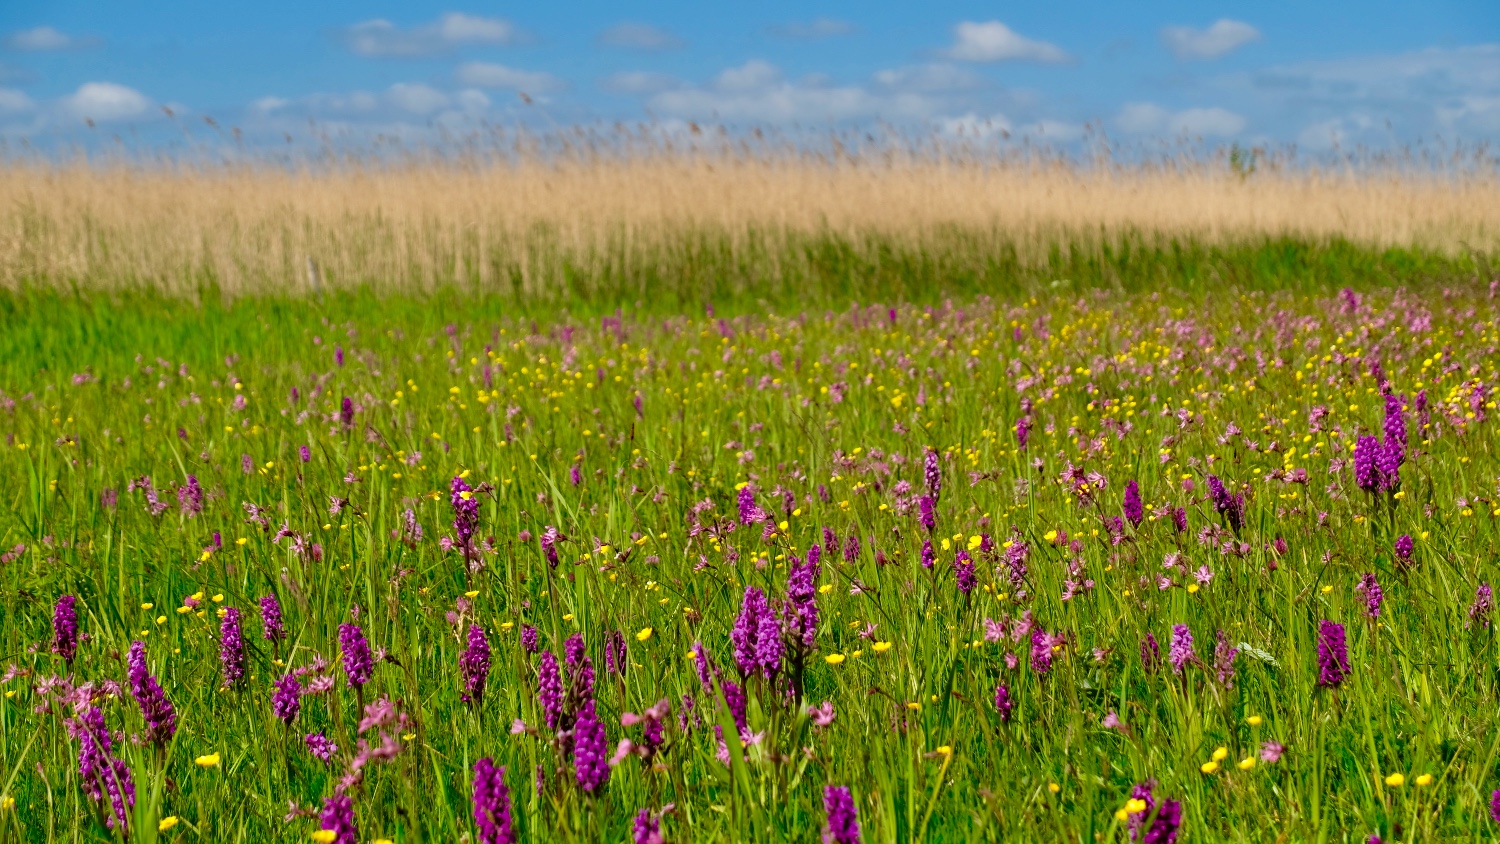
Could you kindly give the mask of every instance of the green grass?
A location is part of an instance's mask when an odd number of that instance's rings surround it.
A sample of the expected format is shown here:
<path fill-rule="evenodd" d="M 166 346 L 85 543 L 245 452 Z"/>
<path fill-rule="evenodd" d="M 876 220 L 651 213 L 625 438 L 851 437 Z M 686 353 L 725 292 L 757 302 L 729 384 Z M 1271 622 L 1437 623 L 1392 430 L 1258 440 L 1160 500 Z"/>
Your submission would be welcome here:
<path fill-rule="evenodd" d="M 686 244 L 659 275 L 580 278 L 571 299 L 480 294 L 460 282 L 424 296 L 335 291 L 318 298 L 196 296 L 25 290 L 0 297 L 0 475 L 8 479 L 0 547 L 26 546 L 0 569 L 0 663 L 17 666 L 0 706 L 0 840 L 109 840 L 79 779 L 69 708 L 43 691 L 66 667 L 49 649 L 53 602 L 76 594 L 86 639 L 72 668 L 74 683 L 123 680 L 130 641 L 141 640 L 181 725 L 164 752 L 131 741 L 143 722 L 131 695 L 94 697 L 137 784 L 132 840 L 154 841 L 159 817 L 180 818 L 159 840 L 305 841 L 318 823 L 284 815 L 332 796 L 358 739 L 356 697 L 339 672 L 337 630 L 355 608 L 372 645 L 389 651 L 362 697 L 390 696 L 412 720 L 393 761 L 369 765 L 353 795 L 362 840 L 474 841 L 469 794 L 476 759 L 505 764 L 522 841 L 626 841 L 635 812 L 675 806 L 662 825 L 668 841 L 819 840 L 826 784 L 852 788 L 865 841 L 1127 841 L 1117 815 L 1140 782 L 1183 805 L 1181 841 L 1483 841 L 1497 833 L 1486 804 L 1500 784 L 1495 633 L 1468 615 L 1478 586 L 1496 579 L 1495 306 L 1476 259 L 1283 240 L 1225 248 L 1128 240 L 1097 251 L 1059 252 L 1045 269 L 938 243 L 920 252 L 824 237 L 796 244 L 772 282 L 712 243 Z M 737 683 L 729 636 L 746 586 L 785 595 L 788 555 L 804 556 L 826 528 L 861 539 L 858 555 L 823 557 L 816 648 L 807 656 L 805 702 L 832 702 L 837 720 L 824 729 L 764 680 L 749 680 L 748 732 L 763 737 L 719 762 L 713 724 L 733 724 L 685 655 L 697 643 Z M 626 758 L 598 796 L 581 792 L 538 709 L 536 661 L 518 642 L 528 623 L 554 653 L 573 631 L 585 635 L 609 743 L 642 737 L 618 718 L 667 698 L 674 708 L 656 770 Z M 1370 366 L 1375 360 L 1409 405 L 1410 445 L 1398 499 L 1361 492 L 1347 458 L 1356 435 L 1381 431 L 1384 405 Z M 483 568 L 471 573 L 437 540 L 452 535 L 451 478 L 464 472 L 479 493 Z M 308 697 L 290 729 L 271 716 L 270 682 L 320 654 L 332 662 L 333 691 Z M 691 529 L 694 503 L 714 503 L 703 519 L 737 517 L 736 487 L 749 480 L 781 529 L 741 528 L 717 541 Z M 1012 583 L 997 551 L 974 551 L 980 586 L 965 598 L 955 586 L 954 555 L 980 534 L 1030 547 L 1025 581 Z M 486 628 L 495 654 L 482 706 L 460 702 L 460 633 L 470 621 Z M 220 688 L 218 606 L 242 609 L 251 667 L 243 688 Z M 985 641 L 986 621 L 1030 615 L 1059 642 L 1049 672 L 1032 669 L 1029 641 Z M 923 569 L 917 508 L 927 447 L 942 455 L 934 569 Z M 1323 618 L 1347 625 L 1352 673 L 1339 688 L 1318 687 L 1317 628 Z M 1147 672 L 1138 645 L 1151 632 L 1166 654 L 1173 624 L 1189 625 L 1203 665 Z M 1248 495 L 1246 523 L 1235 537 L 1203 495 L 1209 473 Z M 1152 515 L 1112 543 L 1108 524 L 1135 479 Z M 261 640 L 257 599 L 279 595 L 290 635 L 278 649 Z M 1231 688 L 1212 667 L 1217 630 L 1241 650 Z M 332 767 L 314 761 L 300 740 L 321 729 L 342 748 Z M 605 671 L 605 635 L 623 633 L 631 663 L 621 675 Z M 1385 590 L 1377 627 L 1354 584 L 1370 571 Z M 201 513 L 184 513 L 174 492 L 193 475 L 208 493 Z M 1062 477 L 1070 465 L 1106 478 L 1084 501 Z M 569 536 L 553 571 L 536 540 L 548 525 Z M 409 507 L 426 533 L 411 546 L 391 538 Z M 129 481 L 146 476 L 169 507 L 155 516 Z M 321 559 L 273 536 L 282 524 L 320 546 Z M 1239 769 L 1271 740 L 1287 745 L 1282 760 Z M 1401 533 L 1417 538 L 1413 563 L 1399 566 L 1391 547 Z M 1030 447 L 1016 447 L 1024 400 L 1033 403 Z M 444 617 L 467 590 L 479 593 L 457 627 Z M 998 683 L 1015 698 L 1009 722 L 994 709 Z M 1416 393 L 1426 388 L 1431 427 L 1418 428 Z M 336 420 L 343 397 L 359 405 L 351 429 Z M 1155 516 L 1185 507 L 1186 535 Z M 270 509 L 265 527 L 248 522 L 244 501 Z M 684 693 L 702 722 L 679 729 Z M 1215 773 L 1200 770 L 1219 746 L 1228 753 Z M 1302 468 L 1306 485 L 1270 479 Z M 1114 711 L 1129 731 L 1101 726 Z M 796 496 L 787 514 L 775 487 Z"/>

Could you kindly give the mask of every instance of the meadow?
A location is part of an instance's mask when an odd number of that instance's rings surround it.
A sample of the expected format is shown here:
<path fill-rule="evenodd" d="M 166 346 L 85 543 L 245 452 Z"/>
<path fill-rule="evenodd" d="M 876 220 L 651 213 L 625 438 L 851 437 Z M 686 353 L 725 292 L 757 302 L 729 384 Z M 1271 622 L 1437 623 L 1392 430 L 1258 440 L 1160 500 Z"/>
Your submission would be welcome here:
<path fill-rule="evenodd" d="M 1005 841 L 1488 841 L 1500 834 L 1500 660 L 1493 624 L 1500 514 L 1495 428 L 1500 284 L 1489 263 L 1500 227 L 1494 175 L 1246 171 L 1215 164 L 1091 173 L 1063 165 L 945 161 L 876 166 L 690 160 L 551 168 L 160 169 L 16 164 L 0 170 L 11 204 L 0 212 L 0 473 L 10 481 L 0 524 L 0 842 L 13 841 Z"/>

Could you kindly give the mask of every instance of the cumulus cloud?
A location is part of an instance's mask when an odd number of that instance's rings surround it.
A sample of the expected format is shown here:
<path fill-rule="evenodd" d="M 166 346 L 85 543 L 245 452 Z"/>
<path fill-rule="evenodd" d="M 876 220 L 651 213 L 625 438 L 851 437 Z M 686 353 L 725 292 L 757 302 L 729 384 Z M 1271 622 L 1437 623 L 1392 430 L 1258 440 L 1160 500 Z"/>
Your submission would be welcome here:
<path fill-rule="evenodd" d="M 1027 61 L 1055 64 L 1068 63 L 1071 59 L 1067 53 L 1053 44 L 1026 38 L 999 21 L 963 22 L 954 27 L 954 44 L 939 54 L 950 60 L 973 62 Z"/>
<path fill-rule="evenodd" d="M 1127 103 L 1116 117 L 1117 126 L 1127 133 L 1146 135 L 1173 135 L 1184 134 L 1198 136 L 1226 137 L 1236 135 L 1243 131 L 1247 124 L 1245 118 L 1224 108 L 1195 108 L 1173 112 L 1156 103 Z"/>
<path fill-rule="evenodd" d="M 859 88 L 795 85 L 787 82 L 776 67 L 762 60 L 752 60 L 743 65 L 725 69 L 706 87 L 661 92 L 650 98 L 649 105 L 656 112 L 687 118 L 719 117 L 725 119 L 764 122 L 789 122 L 807 120 L 836 120 L 867 116 L 878 111 L 878 104 L 869 93 Z"/>
<path fill-rule="evenodd" d="M 1219 58 L 1247 44 L 1260 40 L 1262 36 L 1261 32 L 1250 24 L 1229 19 L 1220 19 L 1205 29 L 1182 26 L 1170 26 L 1162 28 L 1160 35 L 1162 43 L 1180 60 L 1198 60 Z"/>
<path fill-rule="evenodd" d="M 284 98 L 273 96 L 264 96 L 252 102 L 250 106 L 250 110 L 257 113 L 268 114 L 282 109 L 290 105 L 290 101 Z"/>
<path fill-rule="evenodd" d="M 32 29 L 13 32 L 0 39 L 0 44 L 9 50 L 36 52 L 69 50 L 97 46 L 100 42 L 98 38 L 70 36 L 50 26 L 39 26 Z"/>
<path fill-rule="evenodd" d="M 455 100 L 458 107 L 467 112 L 476 113 L 488 110 L 491 105 L 490 98 L 481 91 L 473 89 L 466 89 L 457 93 Z"/>
<path fill-rule="evenodd" d="M 80 86 L 75 93 L 60 100 L 61 111 L 72 117 L 102 122 L 134 118 L 145 114 L 151 107 L 151 100 L 134 89 L 113 82 L 89 82 Z"/>
<path fill-rule="evenodd" d="M 517 69 L 498 64 L 482 62 L 470 62 L 461 66 L 456 73 L 457 80 L 462 84 L 477 88 L 508 89 L 530 94 L 548 93 L 563 90 L 566 86 L 563 80 L 549 73 Z"/>
<path fill-rule="evenodd" d="M 794 22 L 768 27 L 768 33 L 777 37 L 810 40 L 852 35 L 858 31 L 856 25 L 843 20 L 822 17 L 806 22 Z"/>
<path fill-rule="evenodd" d="M 626 22 L 611 27 L 599 35 L 599 43 L 608 46 L 649 51 L 661 51 L 682 48 L 686 43 L 675 35 L 661 28 L 647 24 Z"/>
<path fill-rule="evenodd" d="M 937 128 L 944 134 L 961 138 L 978 139 L 988 138 L 996 136 L 1009 137 L 1012 131 L 1012 123 L 1002 114 L 981 116 L 971 111 L 963 115 L 944 118 L 937 121 Z"/>
<path fill-rule="evenodd" d="M 355 24 L 341 32 L 341 38 L 349 49 L 359 55 L 378 58 L 397 57 L 407 58 L 443 55 L 465 46 L 508 46 L 525 41 L 525 35 L 510 21 L 451 12 L 443 15 L 435 22 L 404 29 L 385 19 L 376 19 Z"/>
<path fill-rule="evenodd" d="M 1327 120 L 1320 120 L 1305 127 L 1298 134 L 1298 144 L 1315 150 L 1325 150 L 1343 144 L 1349 136 L 1349 130 L 1344 124 L 1343 118 L 1334 117 Z"/>
<path fill-rule="evenodd" d="M 645 71 L 624 71 L 613 74 L 602 81 L 601 86 L 604 90 L 614 93 L 639 95 L 656 93 L 681 87 L 683 83 L 677 77 L 664 73 Z"/>
<path fill-rule="evenodd" d="M 1500 96 L 1500 43 L 1453 47 L 1434 47 L 1406 52 L 1298 62 L 1211 77 L 1199 84 L 1205 96 L 1262 114 L 1281 125 L 1289 139 L 1293 134 L 1322 142 L 1305 146 L 1329 146 L 1329 137 L 1339 137 L 1344 144 L 1388 145 L 1398 139 L 1409 140 L 1439 132 L 1450 138 L 1484 139 L 1500 132 L 1500 115 L 1492 105 Z"/>
<path fill-rule="evenodd" d="M 1082 125 L 1065 121 L 1050 119 L 1043 119 L 1021 126 L 1018 131 L 1024 136 L 1030 136 L 1046 142 L 1054 142 L 1065 143 L 1077 140 L 1083 136 L 1085 130 Z"/>
<path fill-rule="evenodd" d="M 25 93 L 14 89 L 0 88 L 0 115 L 9 115 L 31 111 L 36 106 Z"/>
<path fill-rule="evenodd" d="M 782 81 L 782 75 L 778 68 L 763 60 L 753 59 L 740 66 L 725 69 L 715 79 L 715 86 L 718 90 L 728 92 L 739 92 L 759 90 L 778 84 Z"/>
<path fill-rule="evenodd" d="M 874 76 L 874 80 L 879 86 L 893 90 L 932 92 L 968 90 L 981 87 L 986 80 L 971 71 L 948 63 L 930 63 L 880 70 Z"/>
<path fill-rule="evenodd" d="M 450 99 L 446 94 L 430 86 L 420 83 L 396 83 L 387 90 L 386 95 L 392 104 L 404 111 L 418 115 L 427 115 L 448 107 Z"/>
<path fill-rule="evenodd" d="M 721 71 L 708 85 L 661 91 L 650 98 L 647 104 L 655 113 L 687 119 L 713 118 L 767 123 L 836 122 L 877 118 L 897 120 L 928 120 L 956 105 L 954 98 L 932 90 L 923 90 L 922 71 L 899 69 L 884 73 L 867 85 L 839 84 L 817 75 L 789 81 L 776 66 L 759 59 Z M 939 81 L 940 73 L 932 73 L 925 82 L 930 86 Z"/>

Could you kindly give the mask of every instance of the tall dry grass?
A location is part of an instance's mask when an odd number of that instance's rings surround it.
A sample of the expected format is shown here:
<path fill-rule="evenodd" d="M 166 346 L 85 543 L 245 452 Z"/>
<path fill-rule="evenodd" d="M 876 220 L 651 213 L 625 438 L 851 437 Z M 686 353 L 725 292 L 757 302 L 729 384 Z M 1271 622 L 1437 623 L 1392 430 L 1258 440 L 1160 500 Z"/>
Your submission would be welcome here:
<path fill-rule="evenodd" d="M 1057 243 L 1097 243 L 1128 233 L 1220 243 L 1263 237 L 1340 238 L 1371 247 L 1411 246 L 1448 254 L 1468 249 L 1490 252 L 1500 243 L 1500 184 L 1492 170 L 1428 174 L 1382 170 L 1264 170 L 1244 176 L 1213 160 L 1184 166 L 1088 166 L 1020 163 L 951 156 L 918 160 L 880 155 L 817 161 L 793 156 L 761 157 L 660 155 L 608 160 L 509 163 L 386 163 L 297 169 L 277 166 L 170 166 L 10 163 L 0 169 L 0 282 L 3 286 L 74 284 L 102 289 L 147 284 L 166 290 L 190 290 L 208 281 L 230 293 L 298 289 L 307 283 L 307 258 L 315 258 L 325 284 L 407 288 L 456 282 L 540 292 L 571 272 L 623 272 L 661 260 L 682 237 L 712 234 L 729 251 L 773 257 L 789 236 L 825 232 L 916 246 L 940 232 L 964 232 L 970 249 L 1002 244 L 1020 249 L 1020 260 L 1039 260 Z M 775 258 L 758 272 L 777 273 Z"/>

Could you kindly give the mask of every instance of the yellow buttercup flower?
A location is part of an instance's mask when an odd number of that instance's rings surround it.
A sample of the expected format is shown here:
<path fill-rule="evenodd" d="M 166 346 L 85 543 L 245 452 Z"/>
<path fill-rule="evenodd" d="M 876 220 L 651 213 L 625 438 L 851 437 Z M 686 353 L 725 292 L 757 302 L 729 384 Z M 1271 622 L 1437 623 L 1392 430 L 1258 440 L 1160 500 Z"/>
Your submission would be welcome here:
<path fill-rule="evenodd" d="M 1253 715 L 1246 718 L 1246 723 L 1251 726 L 1259 726 L 1263 721 L 1262 716 L 1257 715 Z"/>
<path fill-rule="evenodd" d="M 1219 762 L 1211 760 L 1200 765 L 1200 770 L 1203 774 L 1208 775 L 1214 774 L 1219 768 Z"/>
<path fill-rule="evenodd" d="M 825 661 L 831 665 L 837 665 L 841 663 L 845 660 L 845 655 L 836 653 L 825 656 Z"/>
<path fill-rule="evenodd" d="M 641 629 L 636 635 L 636 639 L 641 642 L 648 641 L 652 636 L 654 632 L 653 628 L 648 626 Z"/>
<path fill-rule="evenodd" d="M 164 832 L 170 830 L 178 824 L 179 820 L 177 816 L 168 816 L 161 819 L 158 823 L 158 832 Z"/>
<path fill-rule="evenodd" d="M 1238 769 L 1247 771 L 1254 768 L 1257 760 L 1254 756 L 1248 756 L 1237 763 Z"/>
<path fill-rule="evenodd" d="M 1431 774 L 1424 773 L 1416 777 L 1414 781 L 1417 786 L 1421 787 L 1425 787 L 1429 785 L 1433 782 L 1433 778 Z"/>
<path fill-rule="evenodd" d="M 1228 751 L 1226 747 L 1221 746 L 1213 751 L 1211 758 L 1215 761 L 1221 761 L 1228 757 Z"/>
<path fill-rule="evenodd" d="M 310 834 L 312 840 L 321 844 L 330 844 L 337 838 L 337 833 L 333 830 L 318 830 Z"/>
<path fill-rule="evenodd" d="M 7 811 L 13 810 L 15 806 L 15 798 L 9 795 L 6 795 L 0 798 L 0 810 Z"/>
<path fill-rule="evenodd" d="M 221 761 L 221 757 L 219 753 L 215 752 L 210 754 L 198 756 L 195 760 L 195 764 L 200 767 L 207 768 L 219 767 Z"/>
<path fill-rule="evenodd" d="M 465 597 L 471 599 L 475 598 L 480 594 L 478 590 L 473 590 L 465 592 Z"/>
<path fill-rule="evenodd" d="M 1395 788 L 1403 786 L 1405 782 L 1405 778 L 1403 774 L 1398 772 L 1388 775 L 1384 780 L 1385 784 L 1389 787 Z"/>
<path fill-rule="evenodd" d="M 883 653 L 888 650 L 893 646 L 893 642 L 885 641 L 883 642 L 875 642 L 872 646 L 872 650 L 877 653 Z"/>

